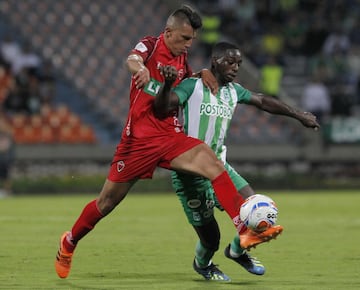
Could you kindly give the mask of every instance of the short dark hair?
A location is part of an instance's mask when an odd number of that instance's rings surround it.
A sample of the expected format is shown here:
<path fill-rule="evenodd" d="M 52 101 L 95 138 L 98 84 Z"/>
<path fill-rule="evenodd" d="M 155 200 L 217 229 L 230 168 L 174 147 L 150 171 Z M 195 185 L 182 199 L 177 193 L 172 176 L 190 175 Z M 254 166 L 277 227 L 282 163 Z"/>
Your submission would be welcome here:
<path fill-rule="evenodd" d="M 212 50 L 212 57 L 219 57 L 223 56 L 226 51 L 226 50 L 231 49 L 236 49 L 240 50 L 240 48 L 236 45 L 231 43 L 225 42 L 220 42 L 216 44 L 215 44 Z"/>
<path fill-rule="evenodd" d="M 193 9 L 189 6 L 188 5 L 184 5 L 180 8 L 178 9 L 173 12 L 170 16 L 170 17 L 174 17 L 181 20 L 186 21 L 192 26 L 192 28 L 196 30 L 202 27 L 202 20 L 199 14 Z"/>

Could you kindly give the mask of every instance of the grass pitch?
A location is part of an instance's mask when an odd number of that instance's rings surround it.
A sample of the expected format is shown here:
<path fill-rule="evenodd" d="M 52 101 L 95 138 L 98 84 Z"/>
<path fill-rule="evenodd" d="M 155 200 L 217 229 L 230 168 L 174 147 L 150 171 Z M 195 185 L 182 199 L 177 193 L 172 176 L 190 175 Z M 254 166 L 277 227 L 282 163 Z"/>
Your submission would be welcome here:
<path fill-rule="evenodd" d="M 86 195 L 22 196 L 0 199 L 0 289 L 194 289 L 288 289 L 292 290 L 301 289 L 360 289 L 360 192 L 266 192 L 277 202 L 279 209 L 278 223 L 284 225 L 285 231 L 277 240 L 259 246 L 250 252 L 263 262 L 267 269 L 265 276 L 255 276 L 248 273 L 232 261 L 224 257 L 223 250 L 236 232 L 225 212 L 216 212 L 222 232 L 221 246 L 213 260 L 227 274 L 233 279 L 231 283 L 208 282 L 203 280 L 192 268 L 196 237 L 192 229 L 188 224 L 175 194 L 130 194 L 109 216 L 101 221 L 92 232 L 81 241 L 74 256 L 72 271 L 67 279 L 59 279 L 55 273 L 53 264 L 58 245 L 58 240 L 62 232 L 69 229 L 86 203 L 96 196 Z"/>

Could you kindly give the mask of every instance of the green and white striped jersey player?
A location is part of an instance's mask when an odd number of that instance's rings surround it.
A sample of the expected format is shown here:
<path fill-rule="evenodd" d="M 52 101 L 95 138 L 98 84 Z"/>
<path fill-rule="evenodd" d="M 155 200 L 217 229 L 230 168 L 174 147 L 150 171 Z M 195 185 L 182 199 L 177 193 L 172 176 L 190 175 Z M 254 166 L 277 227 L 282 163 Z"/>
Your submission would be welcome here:
<path fill-rule="evenodd" d="M 217 94 L 213 95 L 208 88 L 204 86 L 201 78 L 187 78 L 173 90 L 179 98 L 179 104 L 182 108 L 184 130 L 188 135 L 202 140 L 209 145 L 216 154 L 225 164 L 225 166 L 236 187 L 239 191 L 248 184 L 246 180 L 239 175 L 226 161 L 226 147 L 224 143 L 231 121 L 234 112 L 238 103 L 248 103 L 251 97 L 251 92 L 237 83 L 232 82 L 220 87 Z M 172 176 L 173 186 L 183 205 L 189 221 L 193 225 L 200 225 L 207 224 L 209 220 L 213 218 L 213 209 L 215 205 L 221 209 L 220 205 L 217 201 L 209 180 L 201 177 L 183 173 L 172 172 Z M 194 203 L 200 205 L 194 208 Z"/>
<path fill-rule="evenodd" d="M 249 184 L 226 162 L 226 148 L 224 142 L 237 104 L 244 104 L 254 106 L 261 110 L 274 114 L 283 115 L 297 119 L 306 127 L 318 129 L 319 125 L 315 116 L 310 113 L 301 111 L 291 107 L 277 99 L 249 91 L 234 81 L 242 61 L 242 57 L 238 46 L 229 43 L 223 42 L 215 45 L 212 52 L 211 71 L 219 85 L 218 90 L 211 89 L 217 94 L 211 93 L 209 89 L 205 87 L 201 79 L 193 78 L 185 79 L 176 87 L 172 91 L 170 85 L 176 78 L 178 73 L 174 67 L 168 66 L 160 68 L 165 78 L 165 86 L 158 92 L 154 104 L 155 111 L 165 108 L 169 114 L 178 108 L 182 106 L 184 130 L 187 134 L 202 140 L 210 146 L 220 160 L 224 162 L 225 167 L 238 191 L 245 198 L 256 193 Z M 195 250 L 195 256 L 193 264 L 194 270 L 208 280 L 230 280 L 228 276 L 215 267 L 211 260 L 214 254 L 218 250 L 220 241 L 220 230 L 214 215 L 214 206 L 221 209 L 209 180 L 201 177 L 181 172 L 172 172 L 172 184 L 181 202 L 189 222 L 195 230 L 199 238 Z M 246 250 L 268 240 L 269 235 L 273 238 L 280 234 L 283 229 L 279 224 L 261 233 L 254 233 L 236 234 L 234 239 L 226 248 L 224 252 L 225 256 L 234 261 L 252 274 L 261 275 L 265 274 L 265 267 L 256 259 L 251 257 Z M 266 231 L 268 236 L 263 235 Z"/>
<path fill-rule="evenodd" d="M 208 88 L 204 86 L 202 79 L 188 78 L 181 83 L 172 91 L 179 97 L 179 104 L 182 108 L 184 129 L 187 134 L 205 141 L 223 162 L 235 186 L 244 198 L 255 193 L 245 179 L 237 173 L 234 169 L 226 160 L 226 147 L 224 143 L 234 112 L 238 103 L 249 103 L 252 93 L 237 83 L 231 82 L 219 87 L 218 93 L 214 96 Z M 207 268 L 213 266 L 212 259 L 219 246 L 220 236 L 220 230 L 214 215 L 214 207 L 222 210 L 209 180 L 203 177 L 172 171 L 172 184 L 181 203 L 189 223 L 193 226 L 199 237 L 195 250 L 195 256 L 193 264 L 193 268 L 207 279 L 209 274 L 212 270 Z M 233 240 L 225 250 L 225 255 L 239 264 L 252 274 L 261 275 L 265 274 L 265 268 L 257 259 L 250 256 L 240 245 L 240 237 L 236 233 Z M 210 279 L 217 280 L 217 275 Z"/>
<path fill-rule="evenodd" d="M 251 97 L 251 92 L 243 87 L 239 84 L 234 82 L 228 83 L 220 88 L 217 95 L 213 95 L 208 88 L 203 86 L 202 79 L 196 78 L 190 78 L 183 81 L 183 83 L 173 90 L 179 96 L 179 103 L 183 108 L 184 129 L 188 135 L 202 140 L 210 146 L 219 158 L 225 162 L 226 156 L 226 149 L 224 142 L 227 133 L 235 110 L 238 103 L 248 103 Z"/>

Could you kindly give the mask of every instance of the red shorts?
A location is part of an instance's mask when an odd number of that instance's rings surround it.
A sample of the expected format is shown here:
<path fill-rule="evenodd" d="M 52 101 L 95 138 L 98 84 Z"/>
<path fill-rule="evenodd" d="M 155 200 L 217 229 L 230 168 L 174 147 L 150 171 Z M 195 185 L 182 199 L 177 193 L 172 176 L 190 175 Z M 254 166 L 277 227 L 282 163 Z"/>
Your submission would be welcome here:
<path fill-rule="evenodd" d="M 181 132 L 179 133 L 161 136 L 157 136 L 156 138 L 135 138 L 131 137 L 122 139 L 117 148 L 113 158 L 108 176 L 108 179 L 114 182 L 127 182 L 136 179 L 152 178 L 153 173 L 157 167 L 160 167 L 170 169 L 170 162 L 179 155 L 204 142 L 189 136 Z"/>

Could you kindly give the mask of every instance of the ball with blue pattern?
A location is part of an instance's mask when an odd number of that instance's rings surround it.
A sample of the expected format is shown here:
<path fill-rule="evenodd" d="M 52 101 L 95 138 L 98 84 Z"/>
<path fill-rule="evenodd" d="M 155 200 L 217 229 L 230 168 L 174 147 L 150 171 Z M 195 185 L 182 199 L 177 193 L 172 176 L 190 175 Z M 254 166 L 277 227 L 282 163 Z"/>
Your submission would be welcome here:
<path fill-rule="evenodd" d="M 278 209 L 275 202 L 269 196 L 261 194 L 256 194 L 247 198 L 240 208 L 240 219 L 247 227 L 256 232 L 262 232 L 272 226 L 276 225 L 278 214 Z"/>

